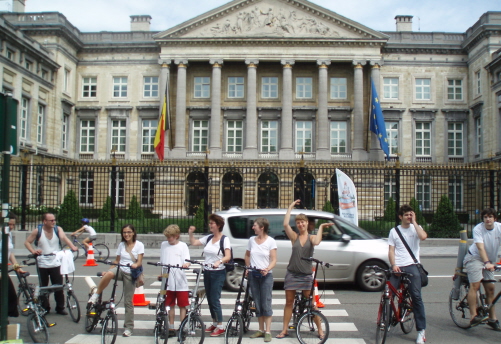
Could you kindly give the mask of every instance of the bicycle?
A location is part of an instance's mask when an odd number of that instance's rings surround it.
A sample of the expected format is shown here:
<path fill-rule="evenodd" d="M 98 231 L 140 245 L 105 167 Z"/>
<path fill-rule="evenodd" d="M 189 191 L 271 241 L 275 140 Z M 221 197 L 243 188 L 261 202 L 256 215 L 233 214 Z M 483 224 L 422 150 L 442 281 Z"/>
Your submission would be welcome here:
<path fill-rule="evenodd" d="M 23 316 L 27 316 L 30 314 L 30 310 L 27 306 L 29 302 L 29 299 L 34 297 L 34 294 L 36 286 L 32 283 L 28 283 L 27 279 L 30 275 L 30 272 L 19 273 L 18 274 L 16 270 L 16 275 L 19 281 L 17 293 L 17 302 L 19 314 Z M 31 266 L 37 264 L 34 262 L 28 263 L 26 259 L 22 262 L 22 266 Z"/>
<path fill-rule="evenodd" d="M 376 332 L 376 344 L 384 344 L 390 327 L 395 326 L 399 323 L 403 332 L 407 334 L 411 332 L 415 322 L 411 296 L 408 287 L 410 282 L 409 278 L 414 275 L 404 272 L 394 272 L 391 270 L 384 269 L 376 265 L 377 266 L 367 266 L 366 268 L 385 273 L 386 281 L 385 287 L 382 293 L 378 312 Z M 395 275 L 400 277 L 398 289 L 391 284 L 390 279 L 390 275 Z"/>
<path fill-rule="evenodd" d="M 467 275 L 464 273 L 459 273 L 453 277 L 455 278 L 461 278 L 459 290 L 453 287 L 449 295 L 449 313 L 454 323 L 460 328 L 467 329 L 471 327 L 470 322 L 471 317 L 467 297 L 469 292 L 470 284 Z M 477 314 L 481 316 L 488 316 L 490 310 L 497 302 L 501 296 L 501 289 L 497 294 L 490 305 L 486 303 L 486 295 L 482 290 L 484 282 L 499 282 L 495 280 L 489 280 L 483 281 L 483 279 L 477 294 Z M 496 271 L 501 271 L 501 265 L 496 265 Z"/>
<path fill-rule="evenodd" d="M 107 245 L 100 243 L 98 244 L 92 244 L 93 249 L 95 258 L 97 260 L 101 260 L 106 261 L 109 257 L 109 249 Z M 78 245 L 84 252 L 83 257 L 87 257 L 88 253 L 88 251 L 85 246 L 82 242 L 78 241 L 77 237 L 73 235 L 71 235 L 73 242 L 73 243 L 78 249 Z M 78 251 L 73 251 L 73 260 L 75 261 L 79 256 L 80 249 L 76 250 Z M 62 249 L 69 249 L 69 245 L 65 245 Z M 89 241 L 93 243 L 94 240 Z"/>
<path fill-rule="evenodd" d="M 229 320 L 225 330 L 225 344 L 240 344 L 244 333 L 248 332 L 251 320 L 252 317 L 255 311 L 255 307 L 254 302 L 250 294 L 250 288 L 248 283 L 244 286 L 245 277 L 246 277 L 245 271 L 261 271 L 258 269 L 241 265 L 237 263 L 231 264 L 224 264 L 227 265 L 233 265 L 237 268 L 243 269 L 244 273 L 243 273 L 236 300 L 235 308 Z M 242 301 L 240 299 L 243 291 L 244 293 L 244 297 Z"/>
<path fill-rule="evenodd" d="M 201 305 L 205 298 L 205 289 L 199 289 L 200 282 L 205 264 L 199 261 L 186 259 L 184 260 L 193 264 L 197 264 L 201 266 L 201 269 L 195 268 L 191 270 L 196 274 L 196 281 L 194 289 L 189 293 L 191 300 L 186 316 L 181 323 L 178 334 L 178 342 L 182 344 L 186 343 L 191 344 L 203 344 L 205 337 L 205 325 L 202 319 L 201 310 Z"/>
<path fill-rule="evenodd" d="M 118 331 L 118 324 L 115 301 L 115 294 L 118 283 L 119 267 L 130 267 L 129 263 L 126 265 L 114 263 L 107 261 L 96 260 L 98 262 L 109 265 L 115 265 L 117 269 L 114 279 L 111 295 L 109 301 L 102 301 L 102 295 L 99 296 L 98 300 L 95 304 L 91 303 L 87 303 L 86 312 L 86 317 L 85 330 L 90 333 L 97 327 L 98 321 L 102 327 L 101 332 L 101 344 L 113 344 L 115 343 Z M 102 276 L 102 272 L 98 272 L 96 276 L 100 277 Z M 105 316 L 102 319 L 101 315 L 106 312 Z"/>
<path fill-rule="evenodd" d="M 158 294 L 156 304 L 149 308 L 154 308 L 156 318 L 154 330 L 154 336 L 156 344 L 161 344 L 163 339 L 163 344 L 167 344 L 169 336 L 169 316 L 170 306 L 165 305 L 170 269 L 174 268 L 183 269 L 188 269 L 183 267 L 166 264 L 163 264 L 159 262 L 155 263 L 151 262 L 147 262 L 147 264 L 162 267 L 162 276 L 160 276 L 160 282 L 162 277 L 166 279 L 163 287 Z"/>

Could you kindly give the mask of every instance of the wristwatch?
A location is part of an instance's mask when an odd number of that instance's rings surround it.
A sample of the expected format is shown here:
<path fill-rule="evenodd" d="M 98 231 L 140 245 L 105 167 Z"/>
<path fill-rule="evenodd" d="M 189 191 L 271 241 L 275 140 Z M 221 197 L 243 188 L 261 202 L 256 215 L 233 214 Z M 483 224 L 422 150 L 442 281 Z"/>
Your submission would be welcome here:
<path fill-rule="evenodd" d="M 223 264 L 222 258 L 221 260 L 220 258 L 220 263 Z"/>

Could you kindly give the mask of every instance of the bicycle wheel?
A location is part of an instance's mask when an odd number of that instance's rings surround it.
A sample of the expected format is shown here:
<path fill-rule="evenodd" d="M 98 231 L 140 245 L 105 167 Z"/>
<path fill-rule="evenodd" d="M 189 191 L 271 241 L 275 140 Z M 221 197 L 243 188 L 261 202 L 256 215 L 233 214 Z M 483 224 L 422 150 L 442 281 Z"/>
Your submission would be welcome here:
<path fill-rule="evenodd" d="M 412 306 L 412 301 L 410 295 L 407 293 L 400 308 L 399 313 L 402 317 L 400 324 L 402 331 L 406 334 L 410 333 L 412 330 L 414 326 L 415 322 L 415 317 Z"/>
<path fill-rule="evenodd" d="M 242 318 L 240 314 L 233 314 L 228 323 L 225 332 L 225 344 L 240 344 L 242 339 L 243 333 L 243 328 L 244 326 Z"/>
<path fill-rule="evenodd" d="M 93 247 L 95 259 L 103 260 L 107 260 L 109 257 L 109 248 L 104 244 L 95 244 L 97 245 L 93 245 Z"/>
<path fill-rule="evenodd" d="M 459 291 L 459 298 L 456 300 L 454 300 L 454 287 L 451 291 L 449 297 L 449 312 L 451 317 L 453 321 L 457 326 L 461 328 L 466 329 L 470 327 L 470 313 L 468 304 L 467 297 L 469 290 L 469 285 L 461 284 Z"/>
<path fill-rule="evenodd" d="M 296 336 L 300 343 L 305 344 L 322 344 L 328 339 L 329 333 L 329 324 L 327 319 L 321 312 L 317 311 L 312 311 L 303 314 L 299 319 L 296 328 Z"/>
<path fill-rule="evenodd" d="M 168 316 L 166 315 L 158 315 L 156 321 L 154 332 L 155 344 L 167 344 L 169 331 L 169 325 Z"/>
<path fill-rule="evenodd" d="M 36 313 L 32 313 L 28 316 L 27 323 L 28 331 L 30 336 L 34 343 L 49 343 L 49 334 L 48 325 L 45 318 L 40 316 Z"/>
<path fill-rule="evenodd" d="M 95 329 L 99 320 L 100 314 L 98 313 L 96 305 L 95 305 L 91 303 L 87 303 L 86 312 L 85 330 L 90 333 L 91 332 Z"/>
<path fill-rule="evenodd" d="M 35 289 L 30 286 L 30 290 L 28 291 L 25 290 L 20 288 L 18 291 L 17 297 L 17 301 L 18 309 L 19 313 L 24 316 L 28 316 L 30 313 L 30 311 L 28 307 L 29 294 L 28 293 L 34 294 L 34 290 Z"/>
<path fill-rule="evenodd" d="M 244 333 L 246 333 L 249 331 L 250 323 L 252 319 L 255 309 L 255 303 L 251 298 L 244 309 L 244 313 L 242 314 L 242 318 L 244 326 L 243 329 Z"/>
<path fill-rule="evenodd" d="M 80 306 L 75 294 L 72 290 L 68 290 L 66 297 L 66 304 L 70 315 L 72 319 L 75 323 L 78 323 L 81 317 Z"/>
<path fill-rule="evenodd" d="M 117 325 L 118 325 L 117 320 L 117 316 L 116 314 L 112 312 L 108 312 L 103 322 L 102 330 L 101 335 L 101 344 L 114 344 L 116 339 L 118 330 Z"/>
<path fill-rule="evenodd" d="M 205 327 L 203 322 L 200 316 L 196 315 L 188 315 L 181 323 L 179 330 L 178 336 L 178 340 L 180 344 L 186 343 L 189 344 L 203 344 L 205 337 Z"/>
<path fill-rule="evenodd" d="M 383 297 L 382 296 L 378 313 L 376 333 L 376 344 L 384 344 L 386 337 L 390 324 L 390 300 Z"/>

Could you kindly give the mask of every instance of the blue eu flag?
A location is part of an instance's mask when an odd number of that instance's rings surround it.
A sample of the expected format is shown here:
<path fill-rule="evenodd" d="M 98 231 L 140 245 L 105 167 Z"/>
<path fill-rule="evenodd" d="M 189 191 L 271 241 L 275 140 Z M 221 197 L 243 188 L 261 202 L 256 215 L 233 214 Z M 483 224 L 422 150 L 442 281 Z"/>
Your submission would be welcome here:
<path fill-rule="evenodd" d="M 373 80 L 371 79 L 372 92 L 371 105 L 370 126 L 370 130 L 375 133 L 380 143 L 381 149 L 383 150 L 387 157 L 389 157 L 389 150 L 388 141 L 384 119 L 378 96 Z"/>

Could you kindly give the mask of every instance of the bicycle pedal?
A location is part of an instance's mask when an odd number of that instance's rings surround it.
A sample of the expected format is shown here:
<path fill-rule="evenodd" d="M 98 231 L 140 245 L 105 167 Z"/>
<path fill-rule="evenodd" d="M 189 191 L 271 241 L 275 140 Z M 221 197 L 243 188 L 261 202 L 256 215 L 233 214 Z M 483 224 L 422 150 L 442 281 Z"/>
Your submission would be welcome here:
<path fill-rule="evenodd" d="M 153 310 L 157 309 L 156 308 L 156 303 L 151 303 L 148 305 L 148 309 Z"/>
<path fill-rule="evenodd" d="M 288 328 L 292 330 L 296 329 L 296 327 L 294 326 L 289 326 Z"/>
<path fill-rule="evenodd" d="M 50 323 L 49 322 L 48 327 L 52 327 L 57 325 L 57 323 Z"/>

